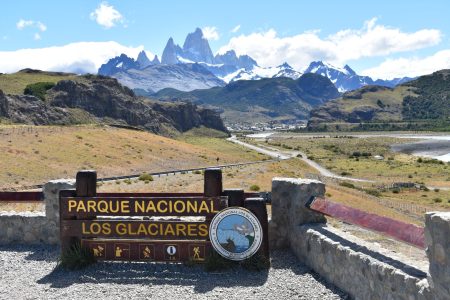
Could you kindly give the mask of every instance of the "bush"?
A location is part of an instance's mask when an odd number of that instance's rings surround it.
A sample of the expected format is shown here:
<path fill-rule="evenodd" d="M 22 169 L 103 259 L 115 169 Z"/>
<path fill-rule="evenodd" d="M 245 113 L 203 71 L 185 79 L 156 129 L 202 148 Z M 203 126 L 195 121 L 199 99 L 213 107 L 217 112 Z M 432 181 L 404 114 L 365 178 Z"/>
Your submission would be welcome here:
<path fill-rule="evenodd" d="M 139 180 L 144 181 L 152 181 L 154 180 L 152 176 L 152 175 L 149 174 L 144 172 L 145 173 L 143 173 L 139 176 Z"/>
<path fill-rule="evenodd" d="M 130 179 L 125 179 L 124 182 L 125 183 L 131 185 L 129 184 L 133 184 L 132 183 Z"/>
<path fill-rule="evenodd" d="M 439 192 L 441 190 L 438 188 L 436 188 L 435 187 L 434 192 Z"/>
<path fill-rule="evenodd" d="M 395 194 L 396 194 L 400 193 L 400 189 L 396 188 L 391 191 Z"/>
<path fill-rule="evenodd" d="M 418 163 L 422 163 L 423 161 L 423 159 L 422 158 L 418 158 L 417 161 Z"/>
<path fill-rule="evenodd" d="M 351 173 L 344 171 L 339 174 L 342 176 L 352 175 L 351 174 Z"/>
<path fill-rule="evenodd" d="M 55 86 L 55 83 L 51 82 L 37 82 L 39 83 L 30 84 L 25 87 L 24 92 L 25 95 L 32 95 L 44 101 L 45 101 L 45 95 L 47 91 L 48 90 Z"/>
<path fill-rule="evenodd" d="M 201 171 L 199 170 L 195 170 L 194 169 L 193 174 L 201 174 Z"/>
<path fill-rule="evenodd" d="M 355 185 L 351 183 L 347 182 L 342 182 L 338 184 L 341 186 L 351 188 L 356 189 Z"/>
<path fill-rule="evenodd" d="M 366 189 L 368 190 L 363 190 L 368 194 L 376 197 L 380 197 L 381 196 L 381 192 L 377 190 L 373 189 Z"/>
<path fill-rule="evenodd" d="M 62 254 L 58 261 L 57 266 L 65 269 L 72 270 L 77 270 L 82 269 L 92 264 L 96 261 L 91 249 L 83 248 L 79 243 L 74 245 L 67 251 Z"/>
<path fill-rule="evenodd" d="M 251 185 L 250 188 L 251 191 L 259 191 L 260 189 L 261 188 L 257 185 Z"/>
<path fill-rule="evenodd" d="M 435 198 L 432 200 L 436 203 L 441 203 L 442 201 L 442 199 L 440 198 Z"/>

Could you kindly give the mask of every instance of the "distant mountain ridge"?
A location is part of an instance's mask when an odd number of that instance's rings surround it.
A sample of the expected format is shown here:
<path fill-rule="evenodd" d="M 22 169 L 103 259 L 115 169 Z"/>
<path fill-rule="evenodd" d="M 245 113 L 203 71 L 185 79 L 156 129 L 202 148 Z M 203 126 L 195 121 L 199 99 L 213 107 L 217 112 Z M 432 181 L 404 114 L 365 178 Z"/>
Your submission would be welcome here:
<path fill-rule="evenodd" d="M 170 101 L 175 100 L 180 101 L 188 101 L 215 109 L 222 112 L 222 117 L 229 122 L 252 122 L 257 120 L 268 121 L 276 119 L 282 121 L 305 119 L 307 118 L 311 109 L 325 103 L 331 99 L 337 98 L 340 94 L 328 78 L 315 74 L 304 74 L 295 80 L 290 78 L 281 77 L 277 78 L 263 78 L 259 80 L 241 80 L 230 83 L 223 87 L 215 87 L 210 89 L 198 90 L 187 92 L 183 92 L 172 89 L 164 89 L 152 96 L 161 100 Z"/>
<path fill-rule="evenodd" d="M 261 67 L 254 59 L 247 55 L 237 55 L 233 49 L 223 53 L 213 54 L 208 42 L 200 28 L 196 28 L 194 32 L 188 34 L 182 47 L 174 42 L 173 38 L 169 37 L 161 57 L 161 62 L 156 55 L 151 61 L 147 56 L 145 51 L 141 51 L 135 60 L 123 54 L 111 59 L 100 67 L 98 74 L 116 77 L 124 84 L 134 89 L 138 89 L 139 93 L 151 94 L 167 87 L 185 91 L 196 89 L 205 89 L 215 86 L 222 86 L 226 83 L 242 80 L 259 80 L 263 78 L 272 78 L 283 77 L 298 79 L 303 73 L 313 73 L 321 75 L 330 79 L 340 92 L 344 92 L 357 89 L 367 85 L 378 85 L 392 87 L 412 79 L 407 77 L 390 80 L 374 80 L 367 76 L 360 76 L 347 65 L 342 68 L 336 67 L 326 62 L 314 61 L 302 72 L 285 63 L 275 67 Z M 191 65 L 198 64 L 203 68 L 196 67 L 200 74 L 193 74 L 193 67 L 188 71 L 182 67 L 172 67 L 182 65 Z M 137 75 L 139 79 L 140 84 L 134 84 Z M 209 71 L 210 75 L 206 75 L 205 70 Z M 160 65 L 165 67 L 153 67 Z M 146 69 L 150 67 L 151 71 Z"/>
<path fill-rule="evenodd" d="M 388 87 L 394 87 L 399 84 L 407 82 L 413 79 L 408 77 L 398 78 L 390 80 L 381 80 L 379 79 L 374 81 L 371 77 L 367 76 L 361 76 L 356 73 L 350 66 L 346 65 L 342 68 L 336 67 L 328 63 L 320 61 L 311 62 L 307 69 L 305 69 L 304 73 L 313 73 L 318 74 L 324 76 L 328 78 L 333 82 L 340 92 L 344 92 L 358 89 L 364 86 L 369 85 L 376 85 Z"/>

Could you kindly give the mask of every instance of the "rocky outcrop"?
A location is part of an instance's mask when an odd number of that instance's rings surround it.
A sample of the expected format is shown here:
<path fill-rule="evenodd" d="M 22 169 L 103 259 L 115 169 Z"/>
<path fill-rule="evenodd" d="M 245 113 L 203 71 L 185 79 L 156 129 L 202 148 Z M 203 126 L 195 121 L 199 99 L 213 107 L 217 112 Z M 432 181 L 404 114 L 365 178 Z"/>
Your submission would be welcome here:
<path fill-rule="evenodd" d="M 25 95 L 5 95 L 0 89 L 0 118 L 8 119 L 11 122 L 15 123 L 39 125 L 56 124 L 61 125 L 68 124 L 72 122 L 71 114 L 66 110 L 62 108 L 50 106 L 48 105 L 40 99 L 33 96 Z"/>
<path fill-rule="evenodd" d="M 7 119 L 14 123 L 42 125 L 82 123 L 87 117 L 90 121 L 95 120 L 100 123 L 126 125 L 143 129 L 159 134 L 169 135 L 189 130 L 195 127 L 204 126 L 223 131 L 227 131 L 217 113 L 207 109 L 199 108 L 195 105 L 190 103 L 163 103 L 136 96 L 132 90 L 118 83 L 117 79 L 103 76 L 86 75 L 73 80 L 61 80 L 51 89 L 47 93 L 45 102 L 33 96 L 19 95 L 5 95 L 0 90 L 0 118 Z M 81 115 L 84 119 L 80 121 Z"/>
<path fill-rule="evenodd" d="M 193 128 L 203 126 L 225 132 L 227 131 L 220 116 L 215 111 L 208 109 L 200 108 L 190 102 L 164 103 L 155 101 L 150 103 L 151 108 L 155 111 L 160 113 L 170 119 L 178 131 L 183 132 Z"/>

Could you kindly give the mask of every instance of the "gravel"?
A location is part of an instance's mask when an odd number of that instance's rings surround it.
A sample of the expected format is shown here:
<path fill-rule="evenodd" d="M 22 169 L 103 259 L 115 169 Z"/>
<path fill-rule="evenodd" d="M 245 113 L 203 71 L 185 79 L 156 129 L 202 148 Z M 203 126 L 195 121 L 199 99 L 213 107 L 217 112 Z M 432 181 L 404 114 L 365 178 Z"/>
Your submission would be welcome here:
<path fill-rule="evenodd" d="M 200 266 L 189 267 L 182 264 L 148 263 L 122 263 L 108 262 L 98 263 L 81 271 L 66 271 L 55 268 L 59 251 L 57 247 L 39 246 L 0 246 L 0 299 L 59 299 L 63 298 L 78 299 L 117 299 L 128 298 L 167 299 L 323 299 L 348 299 L 347 295 L 333 286 L 327 283 L 311 270 L 299 262 L 290 251 L 276 251 L 272 253 L 272 268 L 265 272 L 250 272 L 240 268 L 214 273 L 208 273 Z"/>

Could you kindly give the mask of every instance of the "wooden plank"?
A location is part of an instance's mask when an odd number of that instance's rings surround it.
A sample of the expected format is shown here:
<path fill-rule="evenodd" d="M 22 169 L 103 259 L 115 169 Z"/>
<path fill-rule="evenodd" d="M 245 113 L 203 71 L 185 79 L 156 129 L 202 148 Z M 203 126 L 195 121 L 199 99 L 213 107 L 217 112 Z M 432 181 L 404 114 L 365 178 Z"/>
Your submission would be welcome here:
<path fill-rule="evenodd" d="M 208 239 L 209 233 L 209 222 L 205 221 L 161 221 L 139 220 L 100 220 L 61 220 L 61 234 L 64 236 L 70 236 L 95 238 L 129 238 L 166 239 L 178 239 L 182 240 L 187 239 Z"/>
<path fill-rule="evenodd" d="M 183 198 L 161 197 L 143 197 L 139 198 L 131 197 L 66 197 L 61 199 L 61 214 L 62 218 L 76 217 L 79 219 L 85 219 L 94 216 L 188 216 L 210 216 L 216 214 L 221 208 L 221 203 L 227 199 L 226 197 L 189 197 Z"/>
<path fill-rule="evenodd" d="M 365 212 L 342 204 L 333 202 L 323 198 L 317 197 L 313 197 L 307 206 L 312 210 L 355 225 L 384 234 L 388 235 L 396 239 L 420 248 L 425 248 L 424 228 L 385 217 Z"/>
<path fill-rule="evenodd" d="M 110 192 L 108 193 L 97 193 L 96 196 L 99 197 L 138 197 L 136 198 L 145 197 L 170 197 L 174 198 L 181 197 L 202 197 L 205 195 L 202 193 L 129 193 L 123 192 L 125 193 L 118 193 Z"/>
<path fill-rule="evenodd" d="M 41 192 L 0 192 L 0 202 L 16 202 L 20 203 L 27 202 L 42 202 L 43 200 L 43 193 Z"/>
<path fill-rule="evenodd" d="M 211 246 L 210 242 L 201 240 L 190 241 L 170 240 L 172 241 L 144 240 L 122 239 L 118 240 L 104 239 L 81 239 L 81 246 L 91 249 L 96 259 L 101 260 L 126 261 L 144 261 L 175 262 L 190 261 L 199 263 L 203 263 L 208 254 L 211 250 Z"/>
<path fill-rule="evenodd" d="M 222 189 L 223 191 L 222 184 L 222 170 L 218 168 L 209 168 L 204 171 L 204 192 L 205 196 L 213 197 L 222 195 Z"/>
<path fill-rule="evenodd" d="M 91 197 L 96 195 L 96 190 L 97 174 L 95 170 L 81 170 L 83 171 L 79 171 L 76 175 L 76 193 L 78 197 Z"/>
<path fill-rule="evenodd" d="M 263 233 L 263 240 L 260 248 L 258 252 L 264 255 L 264 257 L 269 258 L 270 256 L 269 249 L 268 226 L 268 217 L 266 204 L 263 198 L 247 198 L 244 202 L 244 206 L 254 214 L 258 219 L 261 225 Z"/>

